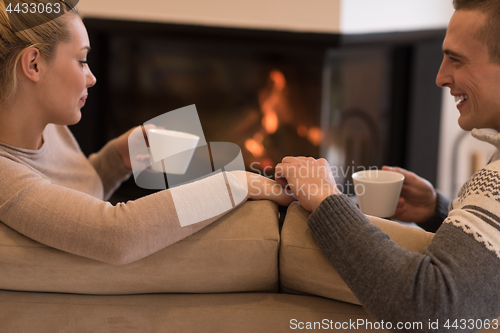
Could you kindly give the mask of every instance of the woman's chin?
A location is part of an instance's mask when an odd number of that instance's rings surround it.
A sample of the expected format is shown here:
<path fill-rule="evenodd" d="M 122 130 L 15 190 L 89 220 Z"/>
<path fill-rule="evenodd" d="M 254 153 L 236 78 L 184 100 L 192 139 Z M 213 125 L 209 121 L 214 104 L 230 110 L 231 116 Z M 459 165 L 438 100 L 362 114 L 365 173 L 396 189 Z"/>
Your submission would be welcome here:
<path fill-rule="evenodd" d="M 59 123 L 61 125 L 65 125 L 69 126 L 77 124 L 81 119 L 82 117 L 81 113 L 78 109 L 78 112 L 76 112 L 70 117 Z"/>

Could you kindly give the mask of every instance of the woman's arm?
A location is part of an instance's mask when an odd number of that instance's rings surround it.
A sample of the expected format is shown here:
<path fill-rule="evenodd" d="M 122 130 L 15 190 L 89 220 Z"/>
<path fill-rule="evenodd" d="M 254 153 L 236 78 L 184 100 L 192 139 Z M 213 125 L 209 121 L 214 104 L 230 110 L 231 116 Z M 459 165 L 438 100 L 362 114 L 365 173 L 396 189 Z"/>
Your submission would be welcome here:
<path fill-rule="evenodd" d="M 94 168 L 99 176 L 103 185 L 104 193 L 104 198 L 105 200 L 109 199 L 114 192 L 120 185 L 124 181 L 128 179 L 132 173 L 132 169 L 124 163 L 123 157 L 116 148 L 118 139 L 114 139 L 109 142 L 98 152 L 90 155 L 88 159 L 91 164 Z"/>
<path fill-rule="evenodd" d="M 184 189 L 191 188 L 187 195 L 170 190 L 161 191 L 134 201 L 113 205 L 85 193 L 55 184 L 26 166 L 7 159 L 1 159 L 0 183 L 2 187 L 0 194 L 0 221 L 17 231 L 39 242 L 64 251 L 113 264 L 122 264 L 131 262 L 149 255 L 194 233 L 212 222 L 234 207 L 224 210 L 218 210 L 218 215 L 212 215 L 202 221 L 182 227 L 179 218 L 183 211 L 174 205 L 173 196 L 190 203 L 189 212 L 200 210 L 200 200 L 210 197 L 212 206 L 225 204 L 217 199 L 220 195 L 215 184 L 215 176 L 180 187 Z M 241 183 L 229 173 L 226 179 L 234 194 L 245 190 Z M 230 196 L 226 193 L 227 201 Z"/>
<path fill-rule="evenodd" d="M 114 206 L 98 197 L 55 183 L 32 168 L 11 158 L 0 158 L 0 184 L 2 188 L 0 192 L 0 221 L 26 236 L 46 245 L 81 256 L 115 264 L 123 264 L 143 258 L 192 234 L 211 223 L 249 198 L 254 199 L 268 198 L 282 204 L 287 204 L 294 199 L 278 191 L 266 196 L 264 192 L 277 185 L 274 181 L 258 175 L 237 171 L 238 178 L 232 173 L 216 174 L 198 181 L 155 193 L 137 200 L 118 204 Z M 68 177 L 80 179 L 79 183 L 86 183 L 86 177 L 90 175 L 80 175 L 69 172 L 61 175 L 60 182 Z M 111 143 L 100 152 L 104 156 L 109 148 L 111 157 L 116 153 Z M 107 158 L 93 159 L 98 170 Z M 253 192 L 257 189 L 262 190 L 260 196 Z M 110 169 L 111 164 L 102 169 Z M 61 172 L 70 170 L 63 168 Z"/>

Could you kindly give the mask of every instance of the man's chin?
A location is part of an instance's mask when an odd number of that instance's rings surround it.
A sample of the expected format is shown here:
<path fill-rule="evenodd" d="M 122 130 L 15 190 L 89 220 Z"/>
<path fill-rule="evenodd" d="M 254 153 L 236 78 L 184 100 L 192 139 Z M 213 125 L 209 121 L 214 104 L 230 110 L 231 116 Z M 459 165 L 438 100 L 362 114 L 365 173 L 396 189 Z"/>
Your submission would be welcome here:
<path fill-rule="evenodd" d="M 461 129 L 462 129 L 465 131 L 470 131 L 475 128 L 478 127 L 471 124 L 471 123 L 462 117 L 461 116 L 458 120 L 458 123 Z"/>

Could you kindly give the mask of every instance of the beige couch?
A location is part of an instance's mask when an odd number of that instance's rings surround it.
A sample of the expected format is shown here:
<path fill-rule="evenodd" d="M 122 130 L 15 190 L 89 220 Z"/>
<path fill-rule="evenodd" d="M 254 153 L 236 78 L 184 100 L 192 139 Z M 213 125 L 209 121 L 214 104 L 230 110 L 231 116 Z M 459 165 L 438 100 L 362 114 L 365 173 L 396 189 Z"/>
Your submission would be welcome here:
<path fill-rule="evenodd" d="M 310 327 L 362 332 L 365 326 L 354 327 L 353 323 L 377 322 L 367 314 L 315 244 L 306 222 L 308 214 L 299 204 L 292 204 L 288 210 L 283 227 L 279 232 L 277 206 L 270 201 L 252 201 L 244 204 L 215 223 L 186 239 L 137 262 L 121 266 L 113 266 L 61 252 L 28 239 L 0 223 L 0 320 L 0 332 L 288 332 Z M 388 232 L 392 239 L 413 250 L 420 251 L 431 241 L 433 235 L 420 230 L 371 217 L 372 221 Z M 411 242 L 406 236 L 412 232 Z"/>

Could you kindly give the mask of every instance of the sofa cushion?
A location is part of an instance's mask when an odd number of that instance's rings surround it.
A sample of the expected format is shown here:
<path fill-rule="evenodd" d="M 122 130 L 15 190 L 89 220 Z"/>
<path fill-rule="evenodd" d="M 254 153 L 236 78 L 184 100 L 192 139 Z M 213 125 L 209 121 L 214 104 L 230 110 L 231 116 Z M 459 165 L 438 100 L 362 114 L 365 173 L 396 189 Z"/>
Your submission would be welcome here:
<path fill-rule="evenodd" d="M 0 291 L 0 320 L 3 332 L 35 332 L 39 333 L 66 332 L 118 332 L 122 333 L 151 332 L 213 333 L 230 332 L 246 333 L 265 332 L 290 332 L 296 330 L 312 331 L 306 327 L 313 327 L 346 332 L 363 332 L 364 326 L 352 329 L 352 323 L 375 322 L 362 307 L 318 297 L 271 293 L 179 294 L 162 294 L 111 296 L 99 296 Z"/>
<path fill-rule="evenodd" d="M 143 259 L 126 265 L 116 266 L 81 257 L 51 248 L 31 240 L 0 223 L 0 289 L 10 290 L 99 294 L 172 293 L 206 293 L 264 291 L 274 291 L 278 289 L 278 257 L 279 241 L 278 212 L 276 204 L 269 201 L 248 201 L 217 221 L 193 235 Z"/>
<path fill-rule="evenodd" d="M 338 274 L 317 245 L 307 224 L 307 219 L 310 213 L 297 203 L 293 203 L 288 209 L 281 234 L 280 263 L 280 283 L 283 290 L 292 293 L 312 294 L 356 304 L 361 304 Z M 367 216 L 370 221 L 388 234 L 391 239 L 401 246 L 412 251 L 422 253 L 423 249 L 430 244 L 433 234 L 417 228 L 380 218 Z"/>

